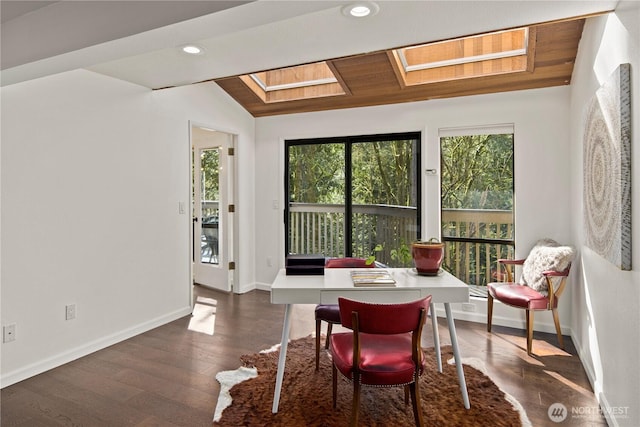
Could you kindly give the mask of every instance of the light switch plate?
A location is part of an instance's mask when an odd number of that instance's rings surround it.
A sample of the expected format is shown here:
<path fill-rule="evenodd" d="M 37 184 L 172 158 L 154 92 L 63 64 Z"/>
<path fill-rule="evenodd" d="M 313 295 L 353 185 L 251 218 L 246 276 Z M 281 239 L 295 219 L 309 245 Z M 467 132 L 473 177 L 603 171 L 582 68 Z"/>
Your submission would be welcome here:
<path fill-rule="evenodd" d="M 10 342 L 15 341 L 16 329 L 16 324 L 11 324 L 3 326 L 3 343 L 7 343 Z"/>

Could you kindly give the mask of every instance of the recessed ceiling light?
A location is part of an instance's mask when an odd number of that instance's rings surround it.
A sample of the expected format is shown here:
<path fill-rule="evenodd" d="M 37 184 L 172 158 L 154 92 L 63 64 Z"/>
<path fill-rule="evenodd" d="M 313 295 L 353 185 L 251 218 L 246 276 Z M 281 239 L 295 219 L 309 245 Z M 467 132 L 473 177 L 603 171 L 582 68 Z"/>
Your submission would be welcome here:
<path fill-rule="evenodd" d="M 194 55 L 201 54 L 203 51 L 203 49 L 195 45 L 187 45 L 182 47 L 182 51 L 186 53 Z"/>
<path fill-rule="evenodd" d="M 350 17 L 361 18 L 375 15 L 379 11 L 379 7 L 376 3 L 370 2 L 358 2 L 346 6 L 342 8 L 342 13 L 346 16 Z"/>

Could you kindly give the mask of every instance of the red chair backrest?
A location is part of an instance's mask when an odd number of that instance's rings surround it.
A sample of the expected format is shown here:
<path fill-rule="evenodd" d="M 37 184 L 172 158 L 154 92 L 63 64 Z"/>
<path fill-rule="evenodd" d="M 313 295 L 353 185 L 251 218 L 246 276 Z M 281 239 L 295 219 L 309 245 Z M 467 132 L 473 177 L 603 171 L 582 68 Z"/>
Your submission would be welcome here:
<path fill-rule="evenodd" d="M 375 268 L 375 262 L 370 264 L 366 264 L 367 259 L 359 258 L 354 258 L 346 257 L 344 258 L 330 258 L 326 260 L 325 264 L 325 268 Z"/>
<path fill-rule="evenodd" d="M 428 296 L 422 299 L 406 303 L 388 304 L 381 304 L 356 301 L 340 297 L 338 301 L 340 312 L 342 325 L 347 328 L 353 329 L 352 317 L 352 312 L 358 312 L 359 331 L 364 333 L 379 334 L 397 334 L 415 331 L 420 326 L 419 323 L 422 309 L 425 309 L 425 318 L 428 311 L 432 296 Z"/>

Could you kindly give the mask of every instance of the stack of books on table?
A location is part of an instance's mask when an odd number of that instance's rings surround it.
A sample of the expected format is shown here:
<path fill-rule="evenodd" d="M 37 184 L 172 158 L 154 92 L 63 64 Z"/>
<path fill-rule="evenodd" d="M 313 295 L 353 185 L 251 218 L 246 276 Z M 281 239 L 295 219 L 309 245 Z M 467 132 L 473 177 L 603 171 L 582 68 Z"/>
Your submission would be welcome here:
<path fill-rule="evenodd" d="M 361 270 L 355 270 L 351 271 L 351 276 L 355 287 L 372 287 L 376 286 L 387 287 L 394 287 L 396 282 L 388 271 L 383 269 L 365 269 Z"/>

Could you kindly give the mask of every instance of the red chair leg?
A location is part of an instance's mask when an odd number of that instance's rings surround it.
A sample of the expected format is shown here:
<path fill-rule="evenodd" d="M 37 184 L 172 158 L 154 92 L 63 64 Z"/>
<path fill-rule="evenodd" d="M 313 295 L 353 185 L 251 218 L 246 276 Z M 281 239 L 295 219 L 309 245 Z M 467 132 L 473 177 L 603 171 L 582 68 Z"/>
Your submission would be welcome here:
<path fill-rule="evenodd" d="M 332 388 L 333 408 L 335 409 L 337 405 L 337 369 L 335 365 L 336 364 L 332 364 Z"/>
<path fill-rule="evenodd" d="M 487 304 L 487 331 L 491 333 L 492 323 L 493 304 L 494 300 L 493 297 L 489 294 L 488 293 Z"/>
<path fill-rule="evenodd" d="M 328 322 L 327 330 L 327 334 L 325 342 L 325 349 L 328 349 L 329 347 L 329 340 L 331 336 L 332 330 L 332 323 L 330 322 Z"/>
<path fill-rule="evenodd" d="M 316 345 L 315 352 L 316 350 L 315 366 L 315 370 L 318 371 L 319 369 L 319 359 L 321 327 L 321 322 L 323 322 L 319 319 L 316 319 Z M 328 343 L 328 338 L 327 341 Z"/>
<path fill-rule="evenodd" d="M 526 309 L 526 314 L 527 342 L 527 353 L 532 356 L 533 327 L 534 314 L 533 310 Z"/>
<path fill-rule="evenodd" d="M 360 392 L 361 386 L 359 377 L 356 375 L 354 375 L 353 382 L 353 397 L 352 408 L 351 427 L 357 427 L 358 423 L 358 416 L 360 401 Z"/>
<path fill-rule="evenodd" d="M 416 378 L 416 381 L 409 385 L 413 407 L 414 416 L 416 425 L 422 427 L 423 425 L 421 402 L 419 387 L 419 385 Z"/>
<path fill-rule="evenodd" d="M 559 343 L 560 347 L 564 350 L 564 346 L 562 334 L 558 315 L 557 310 L 558 309 L 552 309 L 552 312 L 556 330 Z"/>

